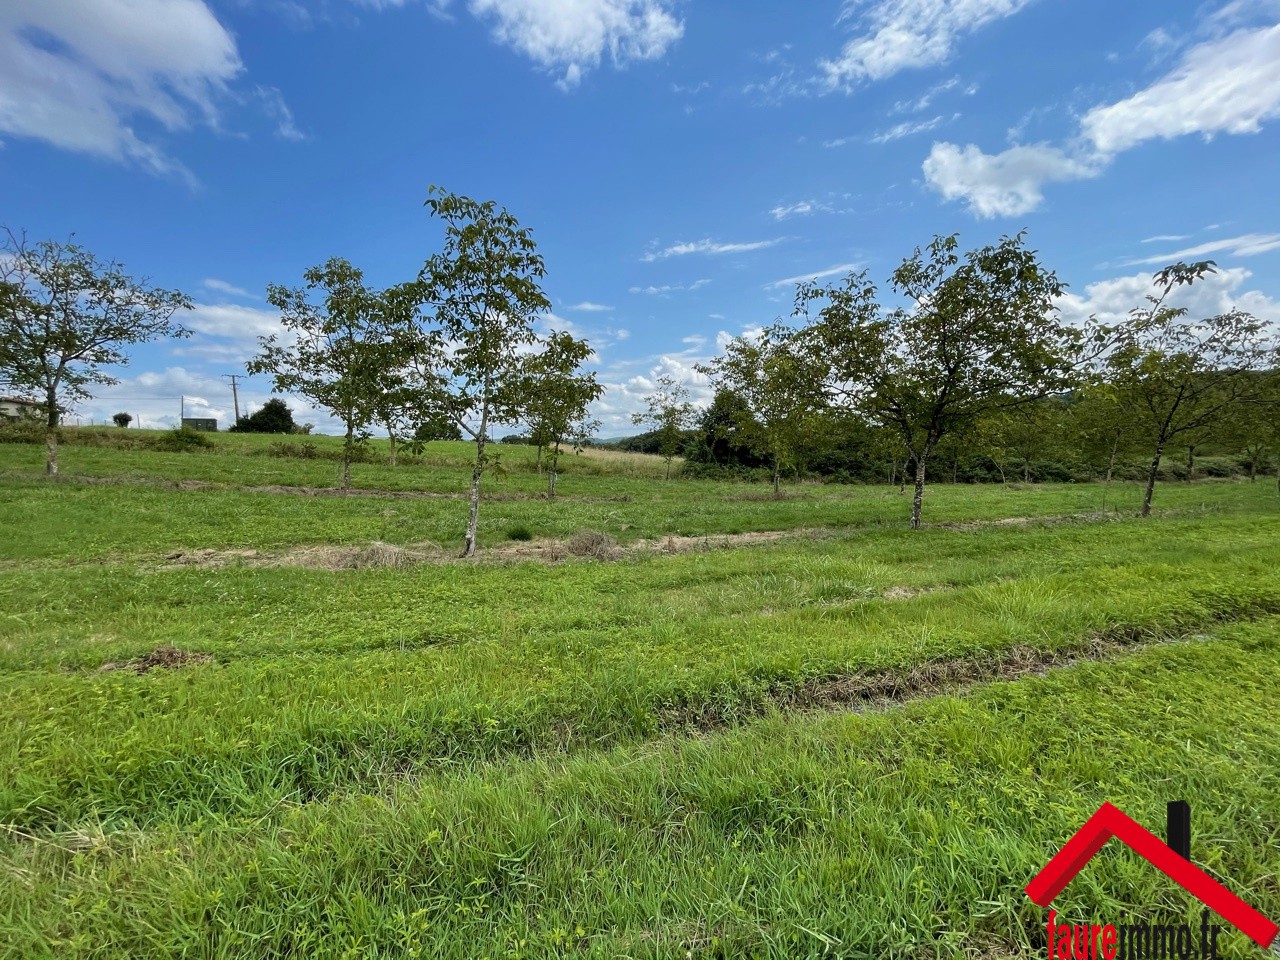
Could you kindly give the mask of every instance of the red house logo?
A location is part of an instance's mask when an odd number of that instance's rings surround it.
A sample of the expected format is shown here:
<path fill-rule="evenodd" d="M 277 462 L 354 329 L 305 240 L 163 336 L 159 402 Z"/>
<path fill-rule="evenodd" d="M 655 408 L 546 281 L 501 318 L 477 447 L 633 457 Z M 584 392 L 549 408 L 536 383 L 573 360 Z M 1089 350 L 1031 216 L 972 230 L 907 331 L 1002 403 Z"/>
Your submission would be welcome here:
<path fill-rule="evenodd" d="M 1099 809 L 1024 889 L 1034 903 L 1046 908 L 1110 838 L 1117 838 L 1265 950 L 1275 942 L 1280 928 L 1190 861 L 1190 812 L 1184 801 L 1169 805 L 1169 845 L 1162 841 L 1112 804 L 1104 803 Z"/>

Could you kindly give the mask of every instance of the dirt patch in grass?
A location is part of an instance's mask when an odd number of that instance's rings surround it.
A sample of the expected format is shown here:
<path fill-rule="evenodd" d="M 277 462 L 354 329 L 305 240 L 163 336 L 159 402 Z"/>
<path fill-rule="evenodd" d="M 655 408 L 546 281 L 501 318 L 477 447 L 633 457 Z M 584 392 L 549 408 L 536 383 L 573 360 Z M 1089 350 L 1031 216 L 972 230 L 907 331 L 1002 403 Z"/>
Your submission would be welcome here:
<path fill-rule="evenodd" d="M 376 541 L 366 545 L 310 545 L 275 551 L 246 548 L 199 548 L 171 552 L 163 556 L 160 570 L 177 570 L 186 568 L 261 567 L 295 567 L 330 570 L 402 568 L 426 564 L 462 562 L 461 556 L 430 542 L 401 546 Z M 811 538 L 825 534 L 820 530 L 764 531 L 701 537 L 672 536 L 620 545 L 612 537 L 598 531 L 582 530 L 568 540 L 548 539 L 506 542 L 482 549 L 478 557 L 465 562 L 526 562 L 558 563 L 574 556 L 608 562 L 636 556 L 668 555 L 770 543 L 789 538 Z"/>
<path fill-rule="evenodd" d="M 440 561 L 446 557 L 437 545 L 429 543 L 401 546 L 376 541 L 367 545 L 316 545 L 300 547 L 281 552 L 261 551 L 254 549 L 222 549 L 204 548 L 167 554 L 161 570 L 174 570 L 188 567 L 217 568 L 236 566 L 265 567 L 299 567 L 312 569 L 337 570 L 399 568 Z"/>
<path fill-rule="evenodd" d="M 1052 525 L 1072 523 L 1101 522 L 1119 519 L 1123 515 L 1107 512 L 1084 513 L 1060 515 L 1028 516 L 923 524 L 924 529 L 955 530 L 969 531 L 998 527 L 1020 527 L 1036 525 Z"/>
<path fill-rule="evenodd" d="M 1057 650 L 1044 650 L 1021 645 L 999 652 L 932 661 L 910 667 L 866 671 L 837 677 L 817 678 L 795 685 L 781 685 L 756 703 L 727 712 L 713 704 L 685 705 L 665 711 L 659 723 L 672 731 L 714 732 L 771 711 L 838 710 L 862 711 L 882 709 L 937 696 L 961 694 L 981 685 L 1039 675 L 1085 662 L 1105 662 L 1149 647 L 1178 643 L 1194 643 L 1209 639 L 1203 634 L 1164 635 L 1145 631 L 1120 631 L 1113 635 L 1092 637 L 1080 644 Z M 1230 622 L 1240 622 L 1250 618 L 1232 618 Z"/>
<path fill-rule="evenodd" d="M 184 651 L 172 646 L 165 645 L 158 647 L 150 653 L 123 663 L 109 662 L 98 668 L 103 672 L 126 670 L 142 675 L 154 669 L 173 669 L 212 662 L 213 658 L 207 654 Z"/>
<path fill-rule="evenodd" d="M 904 586 L 898 585 L 887 588 L 881 595 L 882 598 L 888 600 L 904 600 L 911 599 L 926 591 L 923 591 Z"/>

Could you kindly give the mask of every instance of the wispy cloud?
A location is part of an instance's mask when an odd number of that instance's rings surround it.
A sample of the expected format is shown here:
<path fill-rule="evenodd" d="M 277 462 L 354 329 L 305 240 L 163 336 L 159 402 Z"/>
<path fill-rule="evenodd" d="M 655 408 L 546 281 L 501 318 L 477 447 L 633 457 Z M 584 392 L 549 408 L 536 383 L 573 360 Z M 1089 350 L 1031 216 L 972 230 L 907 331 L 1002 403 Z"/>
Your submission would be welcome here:
<path fill-rule="evenodd" d="M 974 144 L 935 143 L 923 166 L 926 182 L 946 199 L 964 199 L 972 213 L 981 218 L 1022 215 L 1040 207 L 1045 184 L 1098 177 L 1118 155 L 1145 142 L 1198 134 L 1207 140 L 1219 134 L 1245 135 L 1258 133 L 1265 122 L 1280 118 L 1280 24 L 1274 23 L 1254 29 L 1240 29 L 1224 36 L 1217 35 L 1186 50 L 1177 66 L 1153 83 L 1125 99 L 1089 109 L 1080 119 L 1078 135 L 1065 148 L 1047 144 L 1017 145 L 998 154 L 987 154 Z"/>
<path fill-rule="evenodd" d="M 679 242 L 664 248 L 650 251 L 643 256 L 643 261 L 651 262 L 677 256 L 683 256 L 693 254 L 718 255 L 749 252 L 771 247 L 781 243 L 781 239 L 775 239 L 749 242 L 723 243 L 707 239 L 691 242 Z"/>
<path fill-rule="evenodd" d="M 931 87 L 923 94 L 919 98 L 896 101 L 890 112 L 895 114 L 916 113 L 922 112 L 929 108 L 938 97 L 959 87 L 961 79 L 957 76 Z M 962 93 L 966 96 L 971 96 L 977 93 L 979 89 L 978 83 L 971 83 L 963 89 Z"/>
<path fill-rule="evenodd" d="M 837 58 L 820 62 L 826 88 L 836 90 L 850 90 L 862 83 L 884 79 L 907 69 L 932 66 L 950 61 L 956 45 L 962 37 L 998 20 L 1016 14 L 1033 0 L 966 0 L 962 4 L 937 0 L 880 0 L 874 3 L 851 0 L 844 5 L 841 19 L 851 19 L 858 8 L 866 11 L 860 18 L 860 33 L 847 42 Z"/>
<path fill-rule="evenodd" d="M 297 127 L 292 111 L 278 88 L 259 85 L 254 90 L 267 116 L 271 118 L 276 125 L 276 134 L 279 138 L 299 143 L 310 138 Z"/>
<path fill-rule="evenodd" d="M 1255 233 L 1217 240 L 1165 254 L 1128 261 L 1127 265 L 1150 264 L 1164 264 L 1224 252 L 1236 257 L 1252 256 L 1280 249 L 1280 233 L 1260 234 Z"/>
<path fill-rule="evenodd" d="M 802 216 L 817 213 L 831 212 L 832 208 L 828 204 L 815 200 L 804 200 L 789 204 L 780 204 L 768 211 L 775 219 L 780 221 L 795 216 Z"/>
<path fill-rule="evenodd" d="M 570 310 L 582 312 L 608 312 L 613 310 L 613 307 L 588 301 L 583 302 L 566 307 Z"/>
<path fill-rule="evenodd" d="M 860 269 L 861 265 L 857 263 L 847 263 L 820 270 L 778 280 L 766 285 L 765 289 L 778 289 L 799 284 L 805 282 L 848 273 Z"/>
<path fill-rule="evenodd" d="M 871 142 L 877 144 L 884 144 L 935 129 L 943 122 L 944 118 L 940 115 L 928 120 L 918 121 L 905 121 L 876 134 L 871 138 Z"/>
<path fill-rule="evenodd" d="M 690 292 L 695 291 L 711 283 L 711 279 L 699 279 L 688 284 L 677 284 L 657 286 L 653 285 L 645 286 L 633 286 L 628 291 L 633 294 L 642 294 L 654 296 L 663 296 L 678 292 Z"/>
<path fill-rule="evenodd" d="M 240 298 L 259 299 L 256 295 L 240 287 L 216 278 L 206 278 L 201 285 L 206 288 L 213 291 Z"/>
<path fill-rule="evenodd" d="M 1144 239 L 1139 242 L 1143 243 L 1166 242 L 1177 242 L 1189 239 L 1191 235 L 1156 235 Z"/>

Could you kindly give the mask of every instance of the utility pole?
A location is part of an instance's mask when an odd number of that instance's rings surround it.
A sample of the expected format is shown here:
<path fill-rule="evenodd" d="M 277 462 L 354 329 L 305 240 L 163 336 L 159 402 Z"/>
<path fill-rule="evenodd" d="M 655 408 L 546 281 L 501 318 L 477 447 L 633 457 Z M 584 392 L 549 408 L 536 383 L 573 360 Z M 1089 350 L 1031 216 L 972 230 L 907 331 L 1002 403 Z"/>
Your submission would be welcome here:
<path fill-rule="evenodd" d="M 238 402 L 238 390 L 237 392 L 238 381 L 243 375 L 230 374 L 232 375 L 223 375 L 223 378 L 230 380 L 233 397 L 233 403 L 235 414 L 235 422 L 238 424 L 240 417 Z"/>

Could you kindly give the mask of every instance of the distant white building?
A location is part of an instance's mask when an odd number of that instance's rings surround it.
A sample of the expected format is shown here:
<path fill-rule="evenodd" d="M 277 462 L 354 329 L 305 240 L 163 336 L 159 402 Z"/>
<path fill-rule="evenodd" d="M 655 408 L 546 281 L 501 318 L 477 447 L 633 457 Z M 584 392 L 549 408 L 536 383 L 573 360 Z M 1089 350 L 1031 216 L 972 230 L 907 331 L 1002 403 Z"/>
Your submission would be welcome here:
<path fill-rule="evenodd" d="M 13 396 L 0 396 L 0 418 L 11 420 L 39 417 L 42 415 L 43 405 L 36 401 L 28 398 Z"/>

